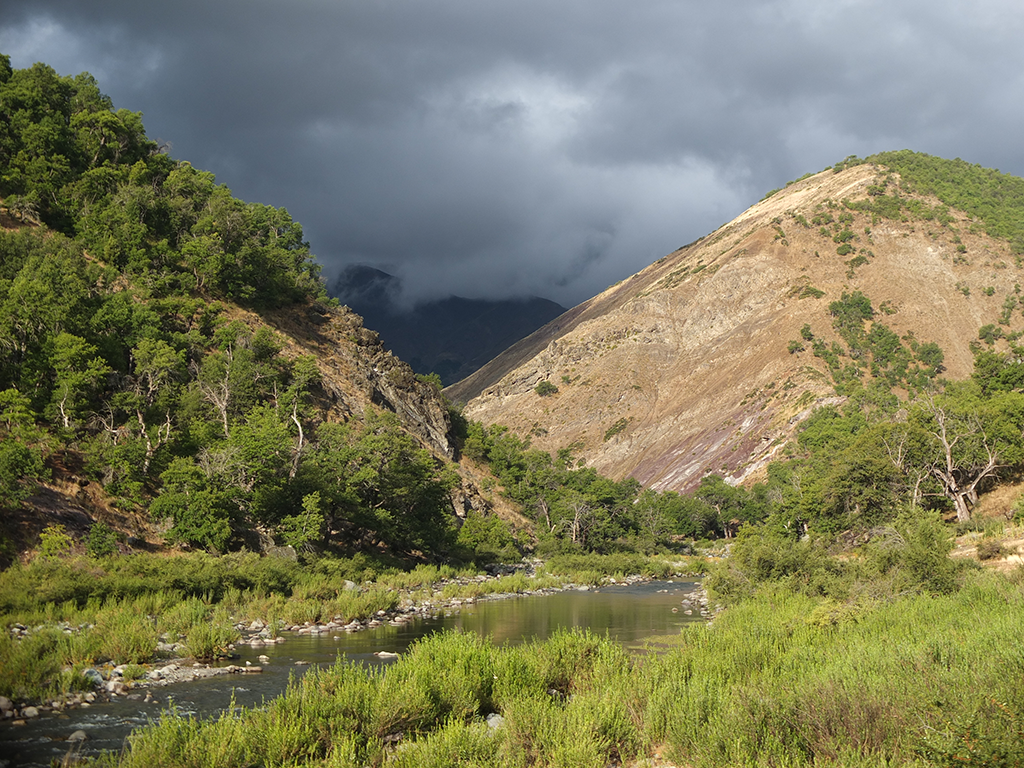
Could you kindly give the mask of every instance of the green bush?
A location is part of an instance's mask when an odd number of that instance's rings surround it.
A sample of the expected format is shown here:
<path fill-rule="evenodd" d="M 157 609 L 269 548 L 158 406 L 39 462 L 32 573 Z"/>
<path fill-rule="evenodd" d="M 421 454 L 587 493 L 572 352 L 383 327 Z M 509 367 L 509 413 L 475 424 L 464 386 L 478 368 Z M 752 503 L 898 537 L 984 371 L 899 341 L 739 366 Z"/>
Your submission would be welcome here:
<path fill-rule="evenodd" d="M 117 537 L 115 532 L 108 526 L 101 522 L 96 522 L 91 526 L 86 542 L 86 550 L 89 555 L 93 557 L 102 557 L 117 553 Z"/>
<path fill-rule="evenodd" d="M 74 542 L 72 538 L 67 532 L 64 526 L 59 524 L 50 524 L 40 534 L 39 557 L 44 558 L 54 558 L 69 555 Z"/>
<path fill-rule="evenodd" d="M 542 397 L 550 396 L 555 394 L 559 391 L 557 386 L 548 380 L 543 380 L 537 384 L 534 390 L 536 394 Z"/>
<path fill-rule="evenodd" d="M 187 630 L 185 645 L 190 656 L 195 659 L 208 660 L 225 657 L 229 655 L 229 645 L 239 639 L 239 634 L 225 615 L 221 614 L 210 621 L 195 624 Z"/>
<path fill-rule="evenodd" d="M 467 515 L 458 533 L 456 544 L 470 555 L 471 559 L 481 563 L 498 562 L 518 562 L 522 557 L 512 531 L 508 524 L 495 515 L 487 515 L 471 510 Z"/>

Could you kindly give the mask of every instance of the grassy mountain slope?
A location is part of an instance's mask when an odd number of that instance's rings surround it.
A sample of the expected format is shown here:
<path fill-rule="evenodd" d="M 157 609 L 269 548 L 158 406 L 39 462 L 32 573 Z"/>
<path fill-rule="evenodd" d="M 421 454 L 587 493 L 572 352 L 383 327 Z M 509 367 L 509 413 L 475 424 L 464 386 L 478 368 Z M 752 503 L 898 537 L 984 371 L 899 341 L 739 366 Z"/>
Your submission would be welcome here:
<path fill-rule="evenodd" d="M 538 447 L 551 449 L 575 444 L 589 465 L 617 477 L 630 476 L 659 489 L 689 489 L 710 471 L 737 481 L 756 475 L 780 449 L 816 404 L 829 403 L 854 358 L 835 321 L 831 305 L 861 291 L 877 311 L 870 323 L 892 330 L 912 358 L 906 376 L 884 369 L 877 376 L 891 379 L 898 391 L 921 391 L 936 373 L 958 380 L 971 374 L 979 328 L 990 324 L 1008 331 L 1022 324 L 1017 300 L 1023 268 L 1007 233 L 989 226 L 982 210 L 967 214 L 917 190 L 926 173 L 903 182 L 883 161 L 919 161 L 922 156 L 901 152 L 866 163 L 846 163 L 794 183 L 773 194 L 709 236 L 680 249 L 556 319 L 447 392 L 472 419 L 507 425 Z M 861 377 L 870 382 L 874 359 L 864 351 Z M 934 344 L 941 349 L 940 359 L 917 359 L 917 349 L 934 352 Z M 559 391 L 539 396 L 537 386 L 546 380 Z"/>

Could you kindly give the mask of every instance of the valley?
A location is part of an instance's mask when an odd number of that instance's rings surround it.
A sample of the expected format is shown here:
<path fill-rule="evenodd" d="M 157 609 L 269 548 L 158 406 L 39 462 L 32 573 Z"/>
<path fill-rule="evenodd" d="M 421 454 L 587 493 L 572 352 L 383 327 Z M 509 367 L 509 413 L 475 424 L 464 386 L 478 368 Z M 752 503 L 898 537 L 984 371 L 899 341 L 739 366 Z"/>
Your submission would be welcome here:
<path fill-rule="evenodd" d="M 1023 618 L 1024 355 L 1024 180 L 967 163 L 904 151 L 847 159 L 775 191 L 730 222 L 561 314 L 447 388 L 440 385 L 484 361 L 469 353 L 448 369 L 417 372 L 330 294 L 301 227 L 284 209 L 245 201 L 147 136 L 138 113 L 116 109 L 91 75 L 62 76 L 44 64 L 17 70 L 0 59 L 0 373 L 0 729 L 28 728 L 31 710 L 95 703 L 97 681 L 128 695 L 175 653 L 182 664 L 227 665 L 248 627 L 302 633 L 407 623 L 412 614 L 468 609 L 489 596 L 602 588 L 655 579 L 699 580 L 707 605 L 659 602 L 658 647 L 634 654 L 601 633 L 613 627 L 575 603 L 560 614 L 495 629 L 515 613 L 509 600 L 487 606 L 496 623 L 458 631 L 431 626 L 384 669 L 325 663 L 265 701 L 214 707 L 219 715 L 195 719 L 171 711 L 130 735 L 127 748 L 90 758 L 96 766 L 474 766 L 1013 765 L 1023 762 L 1019 627 Z M 513 328 L 481 319 L 482 336 L 512 341 Z M 673 622 L 672 608 L 708 614 L 715 620 Z M 471 324 L 461 299 L 448 325 Z M 528 326 L 557 310 L 542 301 Z M 644 614 L 635 598 L 626 623 Z"/>

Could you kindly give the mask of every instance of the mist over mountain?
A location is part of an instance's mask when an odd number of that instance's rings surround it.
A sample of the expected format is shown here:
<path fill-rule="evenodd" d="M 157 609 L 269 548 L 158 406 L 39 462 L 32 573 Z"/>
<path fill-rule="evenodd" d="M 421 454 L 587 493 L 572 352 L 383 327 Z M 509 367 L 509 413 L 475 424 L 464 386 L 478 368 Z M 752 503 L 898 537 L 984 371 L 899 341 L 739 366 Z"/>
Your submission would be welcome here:
<path fill-rule="evenodd" d="M 331 294 L 362 317 L 366 327 L 378 332 L 387 347 L 420 374 L 437 373 L 446 386 L 470 375 L 512 345 L 567 310 L 553 301 L 537 297 L 498 300 L 472 299 L 454 296 L 409 306 L 402 302 L 402 282 L 399 278 L 370 266 L 356 265 L 345 269 L 328 289 Z"/>

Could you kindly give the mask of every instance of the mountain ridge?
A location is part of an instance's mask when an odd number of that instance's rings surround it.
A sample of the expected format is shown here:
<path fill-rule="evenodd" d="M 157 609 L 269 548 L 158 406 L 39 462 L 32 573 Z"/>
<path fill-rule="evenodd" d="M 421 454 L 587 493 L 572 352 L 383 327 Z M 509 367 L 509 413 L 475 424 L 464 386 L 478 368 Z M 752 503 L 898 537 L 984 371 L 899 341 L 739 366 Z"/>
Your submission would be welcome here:
<path fill-rule="evenodd" d="M 880 319 L 902 338 L 942 348 L 946 375 L 957 380 L 971 374 L 978 327 L 996 321 L 1024 277 L 1008 242 L 985 235 L 974 218 L 941 205 L 938 199 L 901 189 L 899 178 L 877 163 L 844 164 L 800 180 L 771 195 L 704 238 L 674 252 L 551 322 L 473 375 L 445 390 L 450 398 L 465 403 L 465 415 L 489 423 L 502 423 L 546 451 L 573 445 L 587 464 L 614 477 L 630 476 L 655 489 L 689 490 L 709 473 L 720 473 L 736 484 L 754 477 L 786 442 L 813 405 L 828 403 L 834 395 L 829 365 L 806 349 L 800 330 L 808 324 L 814 337 L 830 344 L 841 342 L 829 316 L 829 304 L 859 290 L 884 309 Z M 884 218 L 870 209 L 888 191 L 937 214 L 930 220 Z M 544 398 L 535 389 L 544 380 L 559 388 Z M 793 341 L 805 350 L 789 351 Z"/>

